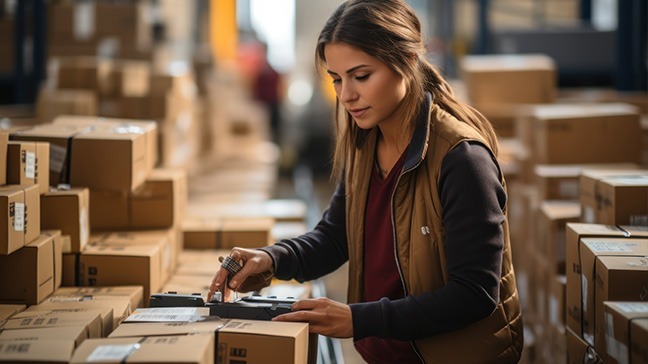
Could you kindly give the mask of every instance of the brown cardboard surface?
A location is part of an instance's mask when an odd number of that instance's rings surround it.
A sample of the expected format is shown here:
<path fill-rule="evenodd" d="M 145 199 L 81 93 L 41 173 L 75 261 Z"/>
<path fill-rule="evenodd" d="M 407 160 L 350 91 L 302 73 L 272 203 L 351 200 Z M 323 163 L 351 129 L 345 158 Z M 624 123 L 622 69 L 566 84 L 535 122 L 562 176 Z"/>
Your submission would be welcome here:
<path fill-rule="evenodd" d="M 205 218 L 188 218 L 183 222 L 184 242 L 185 249 L 230 249 L 234 247 L 255 248 L 267 245 L 271 242 L 271 231 L 275 220 L 271 218 L 255 217 L 236 218 L 234 217 L 223 217 L 219 219 Z"/>
<path fill-rule="evenodd" d="M 132 310 L 138 307 L 142 307 L 143 299 L 143 290 L 142 286 L 128 286 L 123 286 L 83 287 L 63 287 L 56 290 L 51 297 L 52 299 L 63 298 L 90 298 L 94 300 L 111 299 L 114 297 L 119 300 L 122 297 L 127 297 L 130 301 Z"/>
<path fill-rule="evenodd" d="M 44 87 L 39 90 L 37 101 L 37 113 L 40 123 L 48 123 L 60 115 L 98 115 L 98 103 L 97 96 L 94 90 L 68 89 L 49 89 Z"/>
<path fill-rule="evenodd" d="M 58 289 L 61 286 L 63 278 L 63 252 L 65 243 L 60 230 L 42 230 L 41 234 L 52 238 L 54 249 L 53 265 L 54 267 L 54 290 Z"/>
<path fill-rule="evenodd" d="M 148 306 L 150 294 L 161 287 L 160 274 L 160 248 L 156 245 L 126 246 L 108 246 L 100 244 L 91 244 L 80 254 L 79 284 L 86 286 L 141 285 L 144 289 L 143 293 L 144 307 Z"/>
<path fill-rule="evenodd" d="M 49 144 L 40 142 L 13 141 L 8 143 L 7 160 L 7 183 L 25 186 L 38 185 L 40 194 L 47 192 L 49 188 Z"/>
<path fill-rule="evenodd" d="M 590 346 L 577 334 L 568 327 L 567 328 L 566 332 L 567 342 L 567 363 L 569 364 L 596 363 L 595 359 L 600 357 L 598 355 L 594 350 L 594 348 Z"/>
<path fill-rule="evenodd" d="M 78 267 L 79 253 L 63 253 L 62 264 L 62 287 L 72 287 L 77 285 Z"/>
<path fill-rule="evenodd" d="M 608 224 L 648 226 L 648 170 L 643 170 L 643 175 L 621 176 L 617 176 L 605 178 L 599 181 L 597 197 L 600 201 L 597 211 L 597 222 Z"/>
<path fill-rule="evenodd" d="M 605 316 L 605 340 L 606 344 L 605 363 L 630 363 L 630 358 L 629 356 L 632 351 L 630 340 L 630 325 L 633 320 L 640 318 L 644 318 L 648 319 L 648 302 L 604 302 Z"/>
<path fill-rule="evenodd" d="M 121 300 L 116 299 L 112 300 L 78 300 L 74 301 L 68 300 L 60 300 L 60 298 L 50 297 L 41 304 L 30 306 L 26 311 L 30 312 L 35 311 L 72 312 L 98 311 L 101 313 L 102 325 L 102 337 L 107 337 L 130 313 L 130 301 L 125 298 Z"/>
<path fill-rule="evenodd" d="M 20 362 L 43 363 L 68 363 L 74 350 L 75 341 L 71 340 L 47 340 L 27 341 L 5 340 L 0 340 L 0 362 L 6 362 L 13 363 Z"/>
<path fill-rule="evenodd" d="M 86 188 L 75 188 L 68 190 L 61 190 L 51 191 L 40 196 L 41 211 L 41 224 L 43 229 L 60 229 L 64 235 L 69 235 L 71 244 L 69 252 L 76 253 L 81 252 L 88 241 L 90 228 L 89 223 L 89 190 Z"/>
<path fill-rule="evenodd" d="M 55 278 L 54 262 L 55 253 L 53 240 L 51 236 L 41 235 L 39 238 L 17 251 L 8 256 L 0 256 L 0 279 L 3 289 L 0 293 L 0 300 L 14 302 L 25 303 L 29 305 L 37 304 L 41 302 L 54 291 Z M 16 274 L 16 272 L 21 272 L 21 274 Z"/>
<path fill-rule="evenodd" d="M 90 205 L 90 225 L 92 230 L 111 230 L 123 228 L 130 226 L 129 191 L 106 190 L 90 189 L 90 199 L 92 202 Z"/>
<path fill-rule="evenodd" d="M 84 341 L 74 354 L 70 363 L 84 363 L 102 358 L 104 362 L 127 363 L 168 363 L 197 364 L 214 364 L 214 335 L 193 335 L 191 336 L 180 336 L 119 338 L 93 339 Z M 107 356 L 108 350 L 112 354 Z"/>

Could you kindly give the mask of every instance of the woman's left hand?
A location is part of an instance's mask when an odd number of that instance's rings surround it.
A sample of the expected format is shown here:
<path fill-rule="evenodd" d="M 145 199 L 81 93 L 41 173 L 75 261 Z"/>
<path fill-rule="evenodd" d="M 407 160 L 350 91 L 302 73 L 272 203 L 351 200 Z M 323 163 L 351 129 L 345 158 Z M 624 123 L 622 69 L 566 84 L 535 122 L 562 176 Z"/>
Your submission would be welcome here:
<path fill-rule="evenodd" d="M 303 299 L 293 303 L 292 308 L 293 312 L 280 315 L 274 318 L 273 321 L 308 322 L 310 332 L 336 338 L 349 338 L 353 336 L 353 326 L 351 309 L 348 305 L 326 298 L 316 298 L 314 299 Z"/>

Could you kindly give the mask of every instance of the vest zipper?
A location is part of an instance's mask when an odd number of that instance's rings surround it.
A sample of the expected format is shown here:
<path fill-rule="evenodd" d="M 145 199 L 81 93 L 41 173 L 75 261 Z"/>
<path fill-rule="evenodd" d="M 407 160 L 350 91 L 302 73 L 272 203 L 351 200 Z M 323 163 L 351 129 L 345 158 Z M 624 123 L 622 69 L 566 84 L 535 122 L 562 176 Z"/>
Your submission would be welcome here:
<path fill-rule="evenodd" d="M 396 233 L 395 217 L 394 212 L 395 208 L 394 203 L 394 198 L 396 189 L 398 189 L 400 180 L 403 175 L 410 172 L 418 167 L 422 163 L 422 159 L 409 169 L 402 171 L 399 174 L 397 179 L 396 184 L 392 192 L 390 200 L 390 215 L 392 226 L 392 232 L 394 244 L 394 256 L 395 260 L 402 286 L 405 298 L 408 294 L 407 286 L 405 282 L 403 273 L 399 258 L 397 246 L 398 245 Z M 410 342 L 413 349 L 416 354 L 422 363 L 426 363 L 416 346 L 414 340 L 410 341 Z"/>

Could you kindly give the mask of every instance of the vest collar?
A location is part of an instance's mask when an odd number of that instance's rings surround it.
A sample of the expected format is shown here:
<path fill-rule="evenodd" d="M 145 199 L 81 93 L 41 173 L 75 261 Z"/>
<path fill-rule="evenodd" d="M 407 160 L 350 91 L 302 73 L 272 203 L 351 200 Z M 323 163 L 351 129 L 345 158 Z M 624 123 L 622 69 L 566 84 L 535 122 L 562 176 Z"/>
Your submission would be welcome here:
<path fill-rule="evenodd" d="M 416 124 L 408 149 L 405 162 L 404 161 L 403 171 L 407 171 L 417 166 L 424 158 L 427 152 L 430 129 L 430 115 L 432 103 L 431 95 L 428 91 L 421 105 Z"/>

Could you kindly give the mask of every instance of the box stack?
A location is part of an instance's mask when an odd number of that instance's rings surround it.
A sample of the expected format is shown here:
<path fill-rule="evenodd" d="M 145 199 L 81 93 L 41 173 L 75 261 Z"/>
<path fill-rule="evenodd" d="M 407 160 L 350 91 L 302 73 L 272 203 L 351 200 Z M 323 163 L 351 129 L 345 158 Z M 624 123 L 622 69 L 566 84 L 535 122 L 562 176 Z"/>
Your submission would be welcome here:
<path fill-rule="evenodd" d="M 640 320 L 646 315 L 632 311 L 648 300 L 648 269 L 643 251 L 648 227 L 648 170 L 642 168 L 646 147 L 641 119 L 645 117 L 646 95 L 629 95 L 611 91 L 594 97 L 587 90 L 583 92 L 556 90 L 554 63 L 545 56 L 533 55 L 467 56 L 462 63 L 462 74 L 468 101 L 492 121 L 501 139 L 499 158 L 508 181 L 509 211 L 513 256 L 525 324 L 525 349 L 523 362 L 573 363 L 598 357 L 610 362 L 626 362 L 632 350 L 632 341 L 613 322 L 626 322 L 624 330 L 629 327 L 628 320 Z M 502 126 L 501 111 L 506 110 L 509 123 Z"/>

